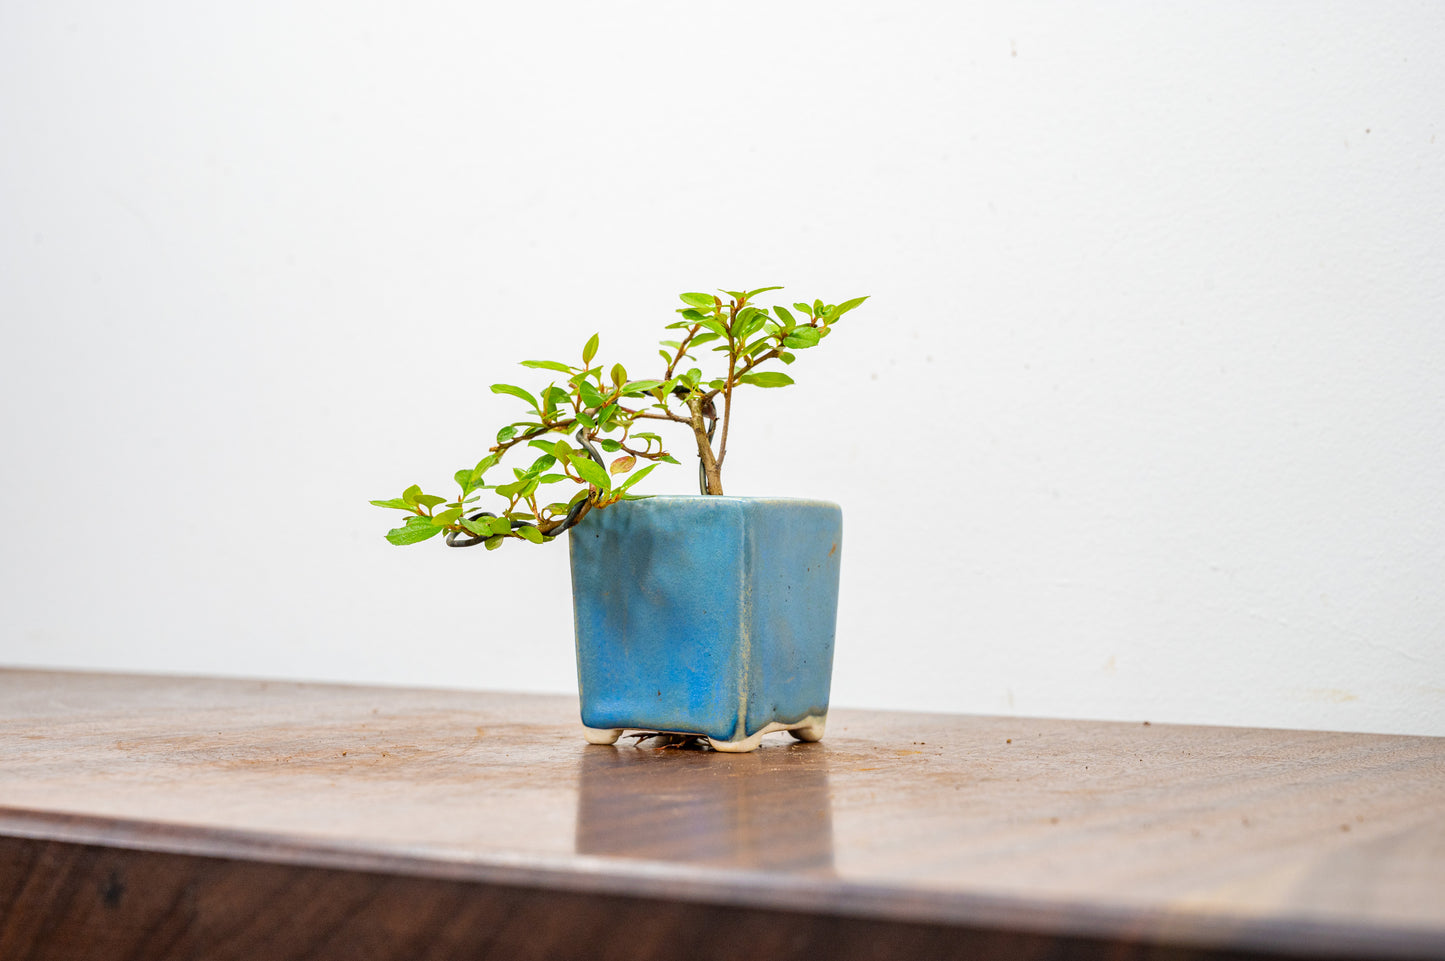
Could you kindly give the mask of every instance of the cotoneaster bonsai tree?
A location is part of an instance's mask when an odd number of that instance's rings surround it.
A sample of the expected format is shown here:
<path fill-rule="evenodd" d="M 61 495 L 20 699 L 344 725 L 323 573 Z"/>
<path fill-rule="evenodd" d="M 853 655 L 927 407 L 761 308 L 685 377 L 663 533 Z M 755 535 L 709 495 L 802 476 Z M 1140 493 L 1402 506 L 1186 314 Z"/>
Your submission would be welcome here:
<path fill-rule="evenodd" d="M 662 436 L 645 429 L 660 421 L 688 427 L 699 459 L 700 488 L 705 495 L 723 495 L 722 469 L 727 457 L 734 392 L 742 387 L 781 388 L 794 382 L 781 368 L 795 363 L 796 352 L 818 346 L 842 316 L 865 302 L 865 296 L 830 305 L 821 300 L 768 308 L 753 304 L 756 296 L 783 288 L 766 287 L 752 290 L 681 294 L 680 319 L 667 325 L 675 338 L 661 341 L 660 360 L 652 378 L 633 380 L 622 363 L 598 363 L 599 335 L 594 334 L 581 349 L 579 365 L 557 360 L 525 360 L 521 366 L 557 375 L 536 393 L 512 384 L 493 384 L 491 392 L 513 396 L 528 406 L 522 418 L 502 426 L 483 459 L 453 475 L 460 491 L 454 498 L 428 493 L 415 484 L 396 498 L 370 502 L 409 515 L 385 536 L 395 545 L 414 544 L 441 535 L 449 546 L 497 548 L 511 539 L 544 544 L 578 523 L 589 511 L 638 497 L 636 487 L 658 462 L 679 463 L 664 447 Z M 488 476 L 508 456 L 525 452 L 534 457 L 528 465 L 512 467 L 511 477 L 498 483 Z M 712 375 L 694 364 L 703 350 L 716 356 Z M 488 491 L 499 498 L 490 511 L 477 504 Z"/>

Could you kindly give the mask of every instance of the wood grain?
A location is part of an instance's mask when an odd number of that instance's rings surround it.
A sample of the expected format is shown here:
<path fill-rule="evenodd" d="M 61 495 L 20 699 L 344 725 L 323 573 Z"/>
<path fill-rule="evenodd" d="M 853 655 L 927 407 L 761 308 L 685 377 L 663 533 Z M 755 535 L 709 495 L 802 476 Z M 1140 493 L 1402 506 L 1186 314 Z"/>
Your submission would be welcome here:
<path fill-rule="evenodd" d="M 736 957 L 717 925 L 730 918 L 777 950 L 748 957 L 1176 957 L 1287 953 L 1325 957 L 1445 957 L 1445 739 L 835 710 L 825 742 L 799 745 L 780 735 L 751 756 L 584 744 L 571 698 L 0 670 L 0 958 L 288 956 L 267 942 L 310 946 L 295 957 Z"/>

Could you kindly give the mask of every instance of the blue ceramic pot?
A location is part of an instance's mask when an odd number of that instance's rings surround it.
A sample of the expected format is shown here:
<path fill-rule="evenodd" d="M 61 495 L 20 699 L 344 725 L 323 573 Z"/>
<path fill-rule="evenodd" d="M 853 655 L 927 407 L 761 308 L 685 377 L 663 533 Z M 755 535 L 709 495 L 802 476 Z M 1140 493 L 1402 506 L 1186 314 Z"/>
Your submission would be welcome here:
<path fill-rule="evenodd" d="M 718 496 L 653 496 L 592 511 L 569 534 L 582 721 L 590 742 L 613 743 L 626 728 L 703 735 L 719 750 L 752 751 L 766 732 L 788 730 L 804 741 L 821 739 L 829 701 L 841 551 L 841 509 L 822 501 Z"/>

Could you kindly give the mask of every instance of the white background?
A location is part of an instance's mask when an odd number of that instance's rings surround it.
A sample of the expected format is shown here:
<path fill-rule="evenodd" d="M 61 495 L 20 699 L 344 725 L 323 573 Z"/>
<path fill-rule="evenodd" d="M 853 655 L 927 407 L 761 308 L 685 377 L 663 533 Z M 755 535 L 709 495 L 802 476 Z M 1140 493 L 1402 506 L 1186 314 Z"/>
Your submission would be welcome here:
<path fill-rule="evenodd" d="M 1266 4 L 576 3 L 10 2 L 0 5 L 1 663 L 548 691 L 574 690 L 566 549 L 511 545 L 499 552 L 390 547 L 381 536 L 394 516 L 366 504 L 415 482 L 443 490 L 516 409 L 490 382 L 539 382 L 515 360 L 572 354 L 598 329 L 604 353 L 642 376 L 679 291 L 786 283 L 788 300 L 872 295 L 820 349 L 799 355 L 795 389 L 741 394 L 726 477 L 729 493 L 827 497 L 843 504 L 847 531 L 833 703 L 916 709 L 1445 734 L 1445 8 L 1438 3 Z M 690 462 L 654 474 L 653 492 L 695 489 Z"/>

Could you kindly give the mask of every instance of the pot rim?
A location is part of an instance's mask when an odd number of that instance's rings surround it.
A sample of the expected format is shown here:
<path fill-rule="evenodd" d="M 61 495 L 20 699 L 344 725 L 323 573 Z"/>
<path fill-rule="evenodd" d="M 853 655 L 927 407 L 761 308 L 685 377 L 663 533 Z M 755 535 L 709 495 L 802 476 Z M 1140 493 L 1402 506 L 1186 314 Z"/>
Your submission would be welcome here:
<path fill-rule="evenodd" d="M 840 505 L 832 501 L 814 498 L 734 495 L 669 494 L 656 494 L 654 495 L 642 495 L 631 501 L 621 501 L 600 510 L 609 510 L 625 504 L 650 501 L 671 505 L 718 503 L 745 503 L 752 504 L 763 503 L 790 506 L 819 506 L 842 509 Z"/>

